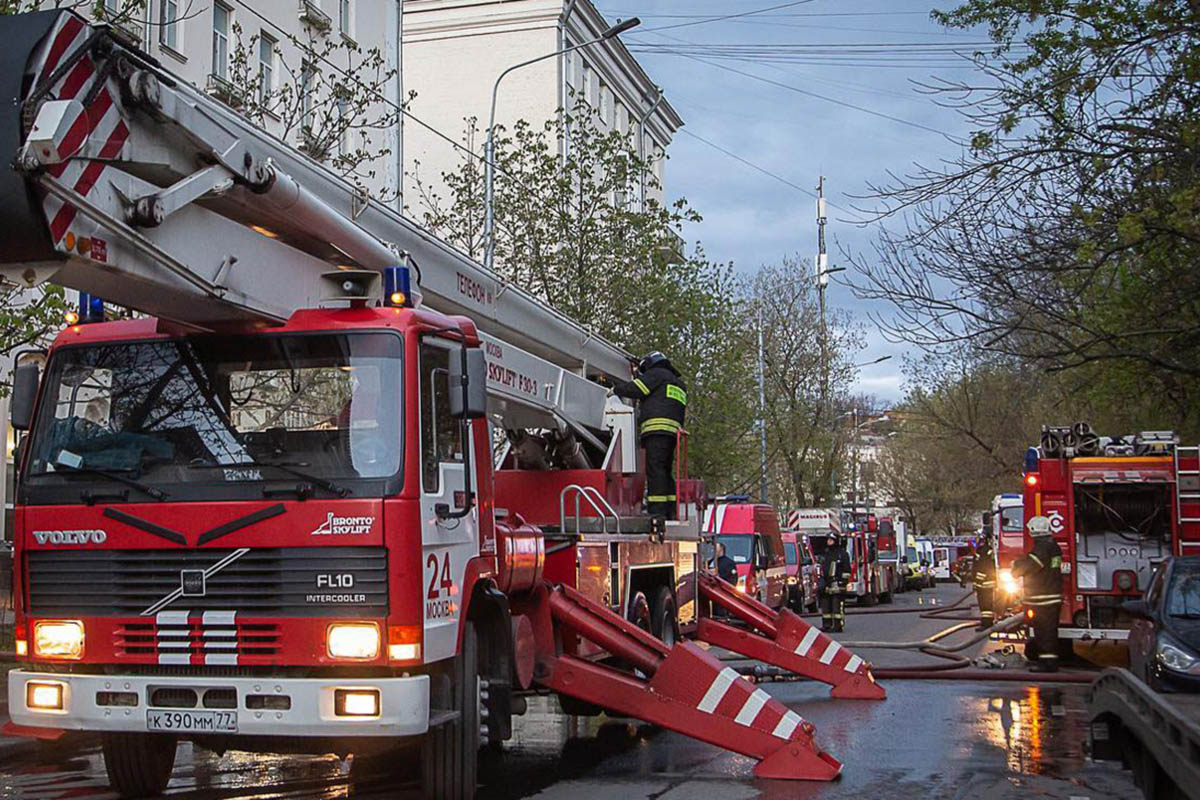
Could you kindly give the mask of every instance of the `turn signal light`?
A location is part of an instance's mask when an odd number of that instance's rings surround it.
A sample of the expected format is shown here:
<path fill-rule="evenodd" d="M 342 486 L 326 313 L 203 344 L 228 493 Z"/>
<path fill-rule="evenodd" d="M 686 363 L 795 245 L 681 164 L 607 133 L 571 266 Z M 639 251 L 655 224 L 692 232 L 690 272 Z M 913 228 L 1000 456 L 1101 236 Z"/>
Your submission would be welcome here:
<path fill-rule="evenodd" d="M 1033 487 L 1038 485 L 1040 481 L 1038 474 L 1034 473 L 1028 473 L 1025 478 L 1025 482 L 1028 486 Z"/>

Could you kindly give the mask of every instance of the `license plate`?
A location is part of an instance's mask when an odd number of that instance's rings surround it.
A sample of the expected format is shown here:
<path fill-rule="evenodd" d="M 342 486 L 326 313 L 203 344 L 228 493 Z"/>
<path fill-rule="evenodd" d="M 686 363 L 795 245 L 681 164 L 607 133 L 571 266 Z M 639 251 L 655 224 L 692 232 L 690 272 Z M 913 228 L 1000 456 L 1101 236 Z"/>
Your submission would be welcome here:
<path fill-rule="evenodd" d="M 237 714 L 234 710 L 215 711 L 158 710 L 147 710 L 147 730 L 154 731 L 189 733 L 237 733 Z"/>

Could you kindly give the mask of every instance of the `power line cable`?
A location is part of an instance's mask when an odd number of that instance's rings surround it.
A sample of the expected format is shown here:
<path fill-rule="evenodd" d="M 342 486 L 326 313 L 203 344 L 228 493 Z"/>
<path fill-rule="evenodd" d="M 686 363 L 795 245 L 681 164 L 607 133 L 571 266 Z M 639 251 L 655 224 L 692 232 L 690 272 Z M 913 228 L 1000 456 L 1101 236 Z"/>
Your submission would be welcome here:
<path fill-rule="evenodd" d="M 674 55 L 701 63 L 771 85 L 828 102 L 911 127 L 935 134 L 944 135 L 944 131 L 909 120 L 845 101 L 800 88 L 753 73 L 738 69 L 700 57 L 681 53 L 663 53 L 670 55 Z"/>
<path fill-rule="evenodd" d="M 640 32 L 645 33 L 693 26 L 757 15 L 766 14 L 772 11 L 811 3 L 816 0 L 792 0 L 794 1 L 774 6 L 725 15 L 704 17 L 696 17 L 694 21 L 677 23 L 651 28 L 644 29 Z"/>

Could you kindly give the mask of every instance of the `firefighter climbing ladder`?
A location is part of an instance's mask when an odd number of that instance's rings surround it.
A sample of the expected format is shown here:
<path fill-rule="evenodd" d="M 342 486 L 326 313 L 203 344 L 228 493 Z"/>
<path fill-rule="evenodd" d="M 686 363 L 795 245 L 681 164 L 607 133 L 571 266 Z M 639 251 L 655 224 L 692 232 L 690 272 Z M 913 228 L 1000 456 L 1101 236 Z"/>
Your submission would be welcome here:
<path fill-rule="evenodd" d="M 536 298 L 501 279 L 320 165 L 250 124 L 244 118 L 68 10 L 8 17 L 4 23 L 6 48 L 0 55 L 1 151 L 17 168 L 0 171 L 0 208 L 9 228 L 0 256 L 0 275 L 29 288 L 50 281 L 177 323 L 183 331 L 277 324 L 296 309 L 315 306 L 338 274 L 359 276 L 410 263 L 418 278 L 411 288 L 442 313 L 470 315 L 484 334 L 493 414 L 519 416 L 525 427 L 566 425 L 585 437 L 604 430 L 609 411 L 603 389 L 588 378 L 627 376 L 629 355 L 589 332 Z M 761 760 L 755 772 L 764 777 L 830 780 L 840 773 L 841 764 L 815 744 L 813 726 L 689 641 L 668 646 L 568 588 L 543 584 L 513 601 L 533 622 L 539 647 L 537 681 L 547 688 L 676 730 Z M 827 683 L 836 697 L 884 697 L 865 663 L 788 612 L 777 615 L 707 576 L 700 583 L 704 597 L 731 612 L 745 628 L 705 619 L 698 637 Z M 636 667 L 641 676 L 560 653 L 554 642 L 562 630 L 572 631 Z"/>

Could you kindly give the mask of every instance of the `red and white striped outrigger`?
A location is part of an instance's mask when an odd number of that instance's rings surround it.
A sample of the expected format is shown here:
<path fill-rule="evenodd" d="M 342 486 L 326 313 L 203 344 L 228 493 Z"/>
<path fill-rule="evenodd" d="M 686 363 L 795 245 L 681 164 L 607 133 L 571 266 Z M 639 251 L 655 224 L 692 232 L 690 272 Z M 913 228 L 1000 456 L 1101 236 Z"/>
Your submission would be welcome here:
<path fill-rule="evenodd" d="M 570 588 L 544 585 L 519 610 L 531 616 L 539 655 L 535 675 L 537 682 L 553 690 L 622 714 L 646 721 L 759 760 L 754 773 L 761 778 L 832 780 L 840 774 L 843 764 L 816 744 L 810 723 L 692 642 L 680 642 L 670 647 L 623 618 L 594 603 Z M 645 677 L 556 651 L 555 627 L 591 641 L 636 668 Z"/>
<path fill-rule="evenodd" d="M 697 639 L 831 685 L 832 697 L 848 699 L 886 699 L 886 690 L 875 681 L 868 663 L 789 610 L 773 611 L 710 573 L 699 575 L 699 588 L 702 597 L 723 608 L 747 626 L 737 627 L 710 617 L 701 617 L 696 633 Z"/>

